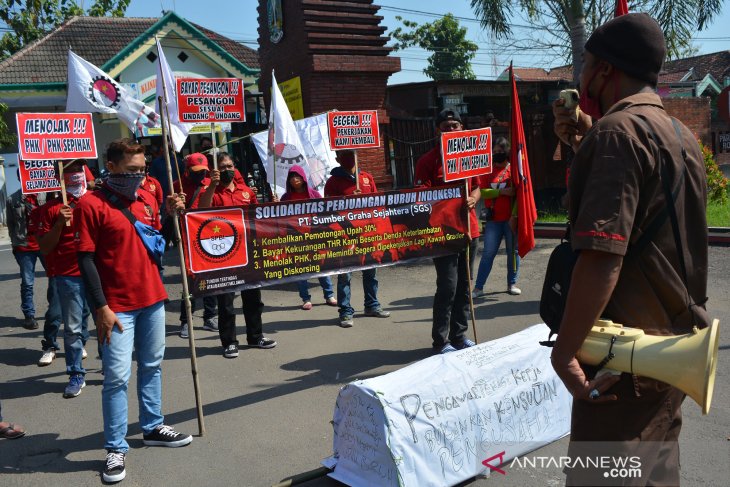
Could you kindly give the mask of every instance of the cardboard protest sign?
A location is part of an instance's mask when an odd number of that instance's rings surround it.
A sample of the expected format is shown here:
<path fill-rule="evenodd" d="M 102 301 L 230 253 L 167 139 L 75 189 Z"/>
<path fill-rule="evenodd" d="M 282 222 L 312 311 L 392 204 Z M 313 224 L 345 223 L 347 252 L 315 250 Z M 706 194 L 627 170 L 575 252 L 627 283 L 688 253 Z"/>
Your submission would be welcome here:
<path fill-rule="evenodd" d="M 509 479 L 511 472 L 499 467 L 518 457 L 561 438 L 569 433 L 572 398 L 550 363 L 550 349 L 539 344 L 545 335 L 545 325 L 539 324 L 505 337 L 447 354 L 432 356 L 389 374 L 350 383 L 340 390 L 333 413 L 333 456 L 321 462 L 334 470 L 329 476 L 349 486 L 438 487 L 456 485 L 475 476 L 498 472 L 502 485 L 517 485 Z"/>
<path fill-rule="evenodd" d="M 477 129 L 442 133 L 441 140 L 441 150 L 443 166 L 444 181 L 449 182 L 490 173 L 492 166 L 492 134 L 491 127 Z"/>
<path fill-rule="evenodd" d="M 18 165 L 19 171 L 21 188 L 22 194 L 30 194 L 61 190 L 60 182 L 57 178 L 53 160 L 26 161 L 20 160 Z"/>
<path fill-rule="evenodd" d="M 90 159 L 97 159 L 97 154 L 92 117 L 91 113 L 17 113 L 16 118 L 20 159 L 27 161 Z"/>
<path fill-rule="evenodd" d="M 181 123 L 206 122 L 245 122 L 244 88 L 242 80 L 235 78 L 176 78 L 178 115 Z"/>
<path fill-rule="evenodd" d="M 341 111 L 331 112 L 327 113 L 330 144 L 332 150 L 380 147 L 379 127 L 377 115 L 377 111 L 372 110 L 370 111 L 351 111 L 347 112 Z"/>
<path fill-rule="evenodd" d="M 234 291 L 395 264 L 415 259 L 441 256 L 462 251 L 467 242 L 467 224 L 462 210 L 465 197 L 461 184 L 436 188 L 356 195 L 333 198 L 249 205 L 233 208 L 193 210 L 186 213 L 186 239 L 192 293 L 195 297 Z"/>

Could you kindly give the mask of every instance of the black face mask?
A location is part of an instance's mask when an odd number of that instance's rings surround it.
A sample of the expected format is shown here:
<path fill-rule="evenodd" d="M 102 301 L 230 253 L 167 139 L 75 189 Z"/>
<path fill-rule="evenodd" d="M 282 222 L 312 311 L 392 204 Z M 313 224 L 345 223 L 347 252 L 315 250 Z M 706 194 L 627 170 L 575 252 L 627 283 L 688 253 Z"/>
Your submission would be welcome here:
<path fill-rule="evenodd" d="M 507 158 L 507 154 L 505 153 L 494 153 L 493 156 L 493 162 L 496 164 L 502 164 L 506 162 Z"/>
<path fill-rule="evenodd" d="M 189 175 L 188 176 L 191 181 L 196 184 L 200 184 L 206 176 L 205 171 L 200 170 L 202 171 L 189 171 Z"/>
<path fill-rule="evenodd" d="M 230 185 L 234 178 L 235 171 L 233 170 L 225 170 L 220 172 L 220 180 L 223 185 L 226 186 Z"/>

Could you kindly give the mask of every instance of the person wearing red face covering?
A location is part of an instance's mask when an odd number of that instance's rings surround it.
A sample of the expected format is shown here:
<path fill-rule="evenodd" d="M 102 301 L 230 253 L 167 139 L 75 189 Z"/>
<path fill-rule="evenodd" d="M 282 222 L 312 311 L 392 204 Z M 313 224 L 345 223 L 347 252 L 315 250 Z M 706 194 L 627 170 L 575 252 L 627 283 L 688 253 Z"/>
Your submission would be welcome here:
<path fill-rule="evenodd" d="M 596 368 L 580 363 L 575 356 L 599 316 L 653 335 L 670 335 L 690 332 L 693 326 L 704 329 L 710 322 L 705 306 L 707 285 L 708 253 L 706 215 L 706 178 L 702 154 L 692 132 L 667 114 L 655 89 L 666 52 L 664 34 L 656 21 L 644 13 L 622 15 L 597 28 L 586 43 L 580 81 L 580 116 L 576 122 L 559 101 L 553 105 L 556 135 L 577 151 L 568 181 L 570 238 L 573 249 L 580 252 L 574 270 L 558 338 L 552 352 L 552 365 L 573 398 L 569 456 L 640 456 L 642 479 L 631 479 L 632 485 L 680 485 L 678 438 L 682 423 L 681 405 L 685 394 L 673 386 L 645 377 L 624 373 L 618 376 L 597 373 Z M 568 485 L 608 485 L 601 469 L 566 468 Z"/>

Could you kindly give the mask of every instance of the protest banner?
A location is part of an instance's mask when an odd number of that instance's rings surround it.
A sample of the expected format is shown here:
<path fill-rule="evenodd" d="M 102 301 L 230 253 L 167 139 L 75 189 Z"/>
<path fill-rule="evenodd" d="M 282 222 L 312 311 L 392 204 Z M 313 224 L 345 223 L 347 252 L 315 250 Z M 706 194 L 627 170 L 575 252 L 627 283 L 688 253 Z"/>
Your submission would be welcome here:
<path fill-rule="evenodd" d="M 479 475 L 496 474 L 505 485 L 514 485 L 503 465 L 509 466 L 511 460 L 559 439 L 569 434 L 572 398 L 551 366 L 549 348 L 539 345 L 545 334 L 545 325 L 539 324 L 517 333 L 456 352 L 433 356 L 386 375 L 350 383 L 340 390 L 333 413 L 333 456 L 323 461 L 324 466 L 335 469 L 329 476 L 350 486 L 437 487 L 452 486 Z"/>
<path fill-rule="evenodd" d="M 22 194 L 31 194 L 61 190 L 60 182 L 56 176 L 53 160 L 26 161 L 20 160 L 18 164 L 21 188 Z"/>
<path fill-rule="evenodd" d="M 16 118 L 20 159 L 27 161 L 89 159 L 97 159 L 97 154 L 92 117 L 91 113 L 17 113 Z"/>
<path fill-rule="evenodd" d="M 371 110 L 369 111 L 336 111 L 327 113 L 330 145 L 333 150 L 367 148 L 380 147 L 380 142 L 377 110 Z"/>
<path fill-rule="evenodd" d="M 478 129 L 441 133 L 441 148 L 443 167 L 444 181 L 449 182 L 490 173 L 492 168 L 492 136 L 491 127 Z"/>
<path fill-rule="evenodd" d="M 235 78 L 176 78 L 177 105 L 179 121 L 183 123 L 206 122 L 245 122 L 244 91 L 242 80 Z"/>
<path fill-rule="evenodd" d="M 186 213 L 186 252 L 189 257 L 187 269 L 192 280 L 191 291 L 194 297 L 210 295 L 393 264 L 419 258 L 428 258 L 459 252 L 467 242 L 467 224 L 462 210 L 465 196 L 462 186 L 445 186 L 432 189 L 414 189 L 383 193 L 252 205 L 234 208 L 193 210 Z"/>

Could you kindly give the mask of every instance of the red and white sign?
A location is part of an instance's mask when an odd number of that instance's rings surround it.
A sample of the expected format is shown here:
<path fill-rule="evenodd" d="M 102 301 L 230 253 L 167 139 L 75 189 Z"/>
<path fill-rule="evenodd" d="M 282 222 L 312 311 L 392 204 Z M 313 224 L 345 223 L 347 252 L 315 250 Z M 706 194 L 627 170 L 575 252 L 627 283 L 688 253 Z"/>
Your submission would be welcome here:
<path fill-rule="evenodd" d="M 448 182 L 486 174 L 490 173 L 492 168 L 492 134 L 491 127 L 453 132 L 443 132 L 441 138 L 441 148 L 443 167 L 444 181 Z"/>
<path fill-rule="evenodd" d="M 92 117 L 91 113 L 17 113 L 16 118 L 20 159 L 26 161 L 89 159 L 97 159 L 97 154 Z"/>
<path fill-rule="evenodd" d="M 243 210 L 239 208 L 231 208 L 186 214 L 187 246 L 190 270 L 194 273 L 245 266 L 248 262 L 246 228 Z M 206 282 L 210 289 L 216 282 Z M 227 286 L 232 283 L 221 283 Z"/>
<path fill-rule="evenodd" d="M 49 160 L 27 161 L 19 160 L 18 166 L 19 170 L 21 188 L 22 194 L 33 194 L 61 190 L 60 183 L 56 176 L 53 160 Z"/>
<path fill-rule="evenodd" d="M 244 88 L 242 80 L 235 78 L 176 78 L 176 84 L 179 120 L 183 123 L 214 122 L 245 122 Z"/>
<path fill-rule="evenodd" d="M 328 112 L 328 127 L 331 150 L 369 148 L 380 147 L 379 127 L 377 115 L 377 111 L 372 110 L 368 111 L 354 111 L 346 112 L 342 111 Z"/>

